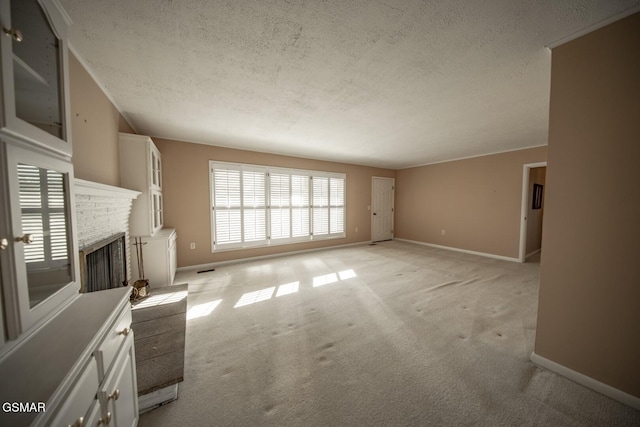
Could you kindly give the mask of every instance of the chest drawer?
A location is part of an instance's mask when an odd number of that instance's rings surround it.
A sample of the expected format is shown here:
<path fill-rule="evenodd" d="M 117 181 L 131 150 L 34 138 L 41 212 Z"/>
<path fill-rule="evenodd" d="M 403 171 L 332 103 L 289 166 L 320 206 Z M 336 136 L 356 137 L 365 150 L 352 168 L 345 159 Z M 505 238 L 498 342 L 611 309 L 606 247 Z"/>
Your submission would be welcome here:
<path fill-rule="evenodd" d="M 96 351 L 95 355 L 99 363 L 98 364 L 99 377 L 101 381 L 107 373 L 118 351 L 131 331 L 131 325 L 132 319 L 131 314 L 131 310 L 127 307 L 119 316 L 113 327 L 109 331 L 106 337 Z"/>

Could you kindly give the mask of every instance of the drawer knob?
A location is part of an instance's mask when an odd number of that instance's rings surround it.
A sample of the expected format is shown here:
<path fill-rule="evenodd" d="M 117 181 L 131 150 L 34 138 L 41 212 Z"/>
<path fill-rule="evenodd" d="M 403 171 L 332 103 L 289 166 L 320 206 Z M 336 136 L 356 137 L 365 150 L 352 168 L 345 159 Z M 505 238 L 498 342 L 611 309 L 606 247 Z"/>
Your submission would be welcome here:
<path fill-rule="evenodd" d="M 130 332 L 131 330 L 128 328 L 124 328 L 122 331 L 118 332 L 118 335 L 122 335 L 127 336 Z"/>
<path fill-rule="evenodd" d="M 23 36 L 20 30 L 18 29 L 10 28 L 12 29 L 3 28 L 3 32 L 8 36 L 13 38 L 14 40 L 18 42 L 22 42 L 23 40 Z"/>
<path fill-rule="evenodd" d="M 107 412 L 106 416 L 103 420 L 103 418 L 99 419 L 98 424 L 99 425 L 109 425 L 111 421 L 112 417 L 112 416 L 111 412 Z"/>
<path fill-rule="evenodd" d="M 84 425 L 84 419 L 83 417 L 79 417 L 74 423 L 69 425 L 69 427 L 83 427 Z"/>
<path fill-rule="evenodd" d="M 119 399 L 120 395 L 120 390 L 118 389 L 116 389 L 112 394 L 108 396 L 108 400 L 112 400 L 116 401 Z"/>

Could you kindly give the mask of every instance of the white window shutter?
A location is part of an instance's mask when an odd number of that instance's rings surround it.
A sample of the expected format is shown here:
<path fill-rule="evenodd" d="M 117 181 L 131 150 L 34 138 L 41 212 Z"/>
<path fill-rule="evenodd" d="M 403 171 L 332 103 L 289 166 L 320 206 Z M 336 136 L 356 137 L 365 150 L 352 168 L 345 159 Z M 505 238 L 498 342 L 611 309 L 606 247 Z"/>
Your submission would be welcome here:
<path fill-rule="evenodd" d="M 222 245 L 242 242 L 241 196 L 241 175 L 240 170 L 230 169 L 214 169 L 214 196 L 215 218 L 215 241 L 216 245 Z"/>
<path fill-rule="evenodd" d="M 344 218 L 345 213 L 344 208 L 345 201 L 344 198 L 344 179 L 338 178 L 330 178 L 329 186 L 330 190 L 330 214 L 329 218 L 330 228 L 329 232 L 332 234 L 343 233 L 345 229 Z"/>
<path fill-rule="evenodd" d="M 291 202 L 291 183 L 289 174 L 275 173 L 269 173 L 270 187 L 270 193 L 271 239 L 279 239 L 291 237 L 291 214 L 290 210 Z"/>
<path fill-rule="evenodd" d="M 253 242 L 266 240 L 267 235 L 266 230 L 266 176 L 264 171 L 242 171 L 243 187 L 243 211 L 244 215 L 243 222 L 244 242 Z"/>
<path fill-rule="evenodd" d="M 313 214 L 313 235 L 315 236 L 324 235 L 329 233 L 329 178 L 325 177 L 318 177 L 314 176 L 312 181 L 313 183 Z"/>
<path fill-rule="evenodd" d="M 310 236 L 310 213 L 309 176 L 301 175 L 292 175 L 291 178 L 292 210 L 291 214 L 292 218 L 292 237 Z"/>

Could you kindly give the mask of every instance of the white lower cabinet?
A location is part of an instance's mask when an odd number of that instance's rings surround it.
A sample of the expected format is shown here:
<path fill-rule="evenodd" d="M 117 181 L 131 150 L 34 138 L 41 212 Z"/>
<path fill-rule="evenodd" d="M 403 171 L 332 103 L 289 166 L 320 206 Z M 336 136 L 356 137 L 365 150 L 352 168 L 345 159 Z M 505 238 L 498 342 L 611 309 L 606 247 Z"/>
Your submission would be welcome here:
<path fill-rule="evenodd" d="M 58 425 L 62 426 L 73 425 L 86 425 L 83 420 L 87 413 L 87 411 L 95 400 L 94 393 L 98 386 L 98 370 L 95 358 L 91 357 L 89 363 L 79 376 L 78 380 L 66 398 L 62 406 L 58 415 L 51 425 Z"/>
<path fill-rule="evenodd" d="M 175 229 L 171 228 L 164 228 L 156 233 L 154 236 L 145 236 L 141 237 L 142 241 L 143 269 L 145 278 L 149 280 L 149 284 L 153 287 L 159 287 L 172 285 L 175 277 L 177 267 L 176 244 L 177 235 Z M 134 281 L 142 277 L 139 267 L 139 261 L 135 244 L 135 236 L 131 238 L 132 249 L 131 261 L 132 265 L 132 277 Z"/>
<path fill-rule="evenodd" d="M 101 407 L 97 399 L 94 399 L 94 402 L 90 408 L 89 412 L 87 416 L 83 421 L 82 424 L 78 423 L 78 425 L 89 427 L 94 427 L 98 426 L 105 425 L 103 420 L 102 415 Z M 69 424 L 73 427 L 76 427 L 72 424 Z"/>
<path fill-rule="evenodd" d="M 0 358 L 0 402 L 40 402 L 44 410 L 27 412 L 0 412 L 0 425 L 15 426 L 136 426 L 139 418 L 134 343 L 134 334 L 131 328 L 130 286 L 79 295 L 71 304 L 50 320 L 12 352 Z"/>
<path fill-rule="evenodd" d="M 111 316 L 106 334 L 100 339 L 87 367 L 80 374 L 76 383 L 66 399 L 59 414 L 51 425 L 69 426 L 94 426 L 133 427 L 138 423 L 138 407 L 134 344 L 134 333 L 131 329 L 132 316 L 130 303 L 126 300 Z"/>
<path fill-rule="evenodd" d="M 107 425 L 118 427 L 132 427 L 137 425 L 138 419 L 138 405 L 136 381 L 134 342 L 133 332 L 131 332 L 127 338 L 112 369 L 98 392 L 98 397 L 102 410 L 102 419 L 110 421 Z"/>

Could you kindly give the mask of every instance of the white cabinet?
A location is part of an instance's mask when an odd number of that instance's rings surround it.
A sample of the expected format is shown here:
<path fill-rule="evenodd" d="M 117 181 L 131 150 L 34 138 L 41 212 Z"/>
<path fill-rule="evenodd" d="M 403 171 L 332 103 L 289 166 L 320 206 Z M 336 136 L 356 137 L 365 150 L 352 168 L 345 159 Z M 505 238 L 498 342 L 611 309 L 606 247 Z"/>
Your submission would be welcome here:
<path fill-rule="evenodd" d="M 133 203 L 130 219 L 130 235 L 135 236 L 154 236 L 162 227 L 164 222 L 163 213 L 162 184 L 162 167 L 161 154 L 149 136 L 119 133 L 120 173 L 121 185 L 126 188 L 138 191 L 142 193 Z"/>
<path fill-rule="evenodd" d="M 135 238 L 142 238 L 143 244 L 144 278 L 147 278 L 152 286 L 163 286 L 172 284 L 176 270 L 176 234 L 174 229 L 163 229 L 164 221 L 162 184 L 162 165 L 161 154 L 149 136 L 119 133 L 120 161 L 120 177 L 122 186 L 143 193 L 133 203 L 130 218 L 130 233 L 132 237 L 131 245 L 135 244 Z M 132 280 L 142 278 L 138 266 L 137 252 L 134 247 L 132 251 Z"/>
<path fill-rule="evenodd" d="M 0 116 L 2 132 L 8 135 L 14 135 L 27 140 L 32 144 L 50 149 L 58 153 L 69 156 L 72 152 L 68 86 L 67 47 L 67 32 L 70 21 L 65 12 L 57 7 L 58 2 L 53 0 L 0 0 L 0 19 L 4 35 L 0 39 L 2 66 L 2 110 Z"/>
<path fill-rule="evenodd" d="M 71 145 L 69 110 L 67 55 L 67 28 L 70 23 L 67 16 L 55 0 L 0 0 L 0 20 L 5 37 L 0 37 L 1 76 L 0 125 L 0 240 L 3 248 L 0 252 L 0 269 L 2 277 L 2 322 L 0 356 L 68 303 L 77 293 L 79 276 L 74 214 L 73 168 L 70 161 Z"/>
<path fill-rule="evenodd" d="M 64 400 L 52 425 L 72 425 L 85 416 L 95 399 L 93 396 L 98 388 L 98 369 L 96 359 L 91 357 L 86 367 L 80 373 L 71 391 Z"/>
<path fill-rule="evenodd" d="M 82 421 L 85 425 L 96 425 L 100 419 L 103 425 L 136 426 L 138 417 L 137 387 L 133 341 L 134 333 L 131 329 L 131 305 L 129 301 L 130 286 L 80 295 L 67 307 L 52 318 L 20 346 L 0 359 L 0 402 L 43 402 L 47 411 L 14 413 L 0 411 L 0 425 L 22 426 L 73 425 Z M 93 420 L 93 424 L 87 424 L 86 420 Z"/>
<path fill-rule="evenodd" d="M 137 394 L 130 306 L 130 286 L 86 294 L 79 294 L 79 270 L 75 210 L 67 61 L 67 28 L 70 23 L 58 0 L 0 0 L 0 24 L 4 33 L 0 39 L 0 402 L 29 404 L 29 410 L 20 412 L 0 410 L 0 426 L 91 425 L 106 424 L 110 411 L 117 419 L 118 425 L 136 426 L 138 418 Z M 99 401 L 98 394 L 110 392 Z"/>
<path fill-rule="evenodd" d="M 52 423 L 45 415 L 35 420 L 35 424 L 50 425 L 94 425 L 125 426 L 136 426 L 138 419 L 138 407 L 134 347 L 134 333 L 131 329 L 131 309 L 128 298 L 121 298 L 118 305 L 106 321 L 107 331 L 98 334 L 95 347 L 89 347 L 89 363 L 75 375 L 70 392 L 64 397 L 63 402 Z M 96 292 L 92 294 L 94 301 L 85 301 L 85 304 L 99 303 Z M 117 289 L 119 296 L 123 295 L 122 289 Z M 52 408 L 47 408 L 47 412 L 53 412 Z M 86 420 L 96 420 L 90 423 Z"/>
<path fill-rule="evenodd" d="M 138 420 L 138 399 L 137 395 L 134 344 L 133 332 L 127 338 L 122 350 L 119 352 L 119 356 L 100 390 L 98 392 L 98 396 L 102 409 L 102 416 L 104 420 L 110 419 L 111 423 L 106 424 L 117 427 L 132 427 L 136 425 Z"/>
<path fill-rule="evenodd" d="M 67 161 L 5 141 L 0 139 L 2 170 L 0 181 L 5 181 L 6 222 L 0 226 L 1 234 L 8 242 L 7 250 L 2 250 L 3 275 L 6 267 L 6 274 L 3 279 L 7 334 L 9 339 L 16 339 L 57 310 L 78 293 L 79 269 L 73 205 L 73 166 Z"/>
<path fill-rule="evenodd" d="M 176 245 L 177 234 L 174 228 L 166 228 L 161 230 L 154 236 L 150 236 L 142 237 L 142 247 L 145 278 L 149 279 L 149 282 L 152 287 L 159 287 L 173 284 L 177 266 Z M 138 267 L 137 256 L 135 252 L 135 246 L 133 246 L 132 255 L 132 276 L 134 280 L 141 277 Z M 135 244 L 134 237 L 130 243 Z"/>

